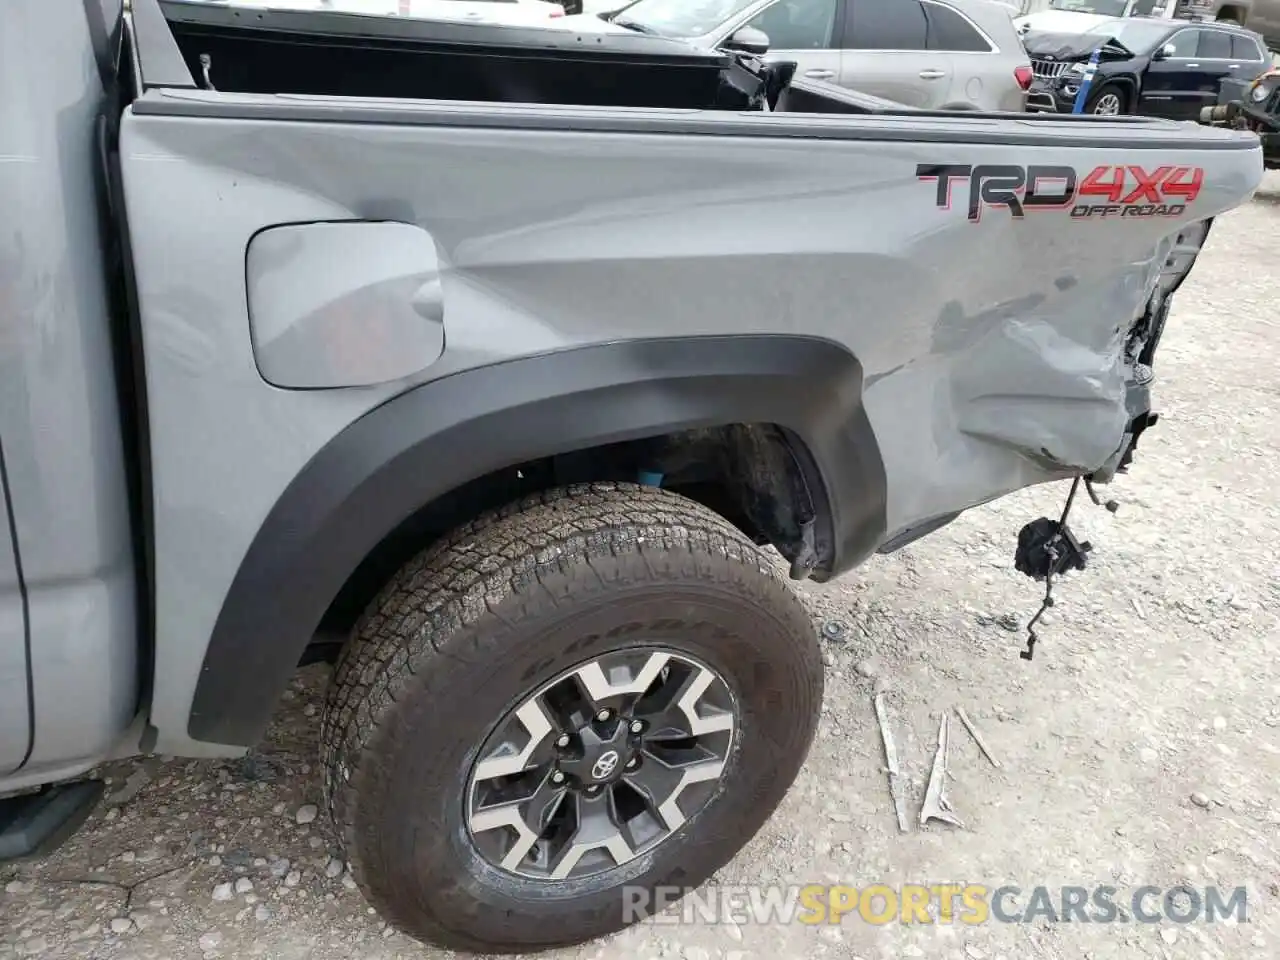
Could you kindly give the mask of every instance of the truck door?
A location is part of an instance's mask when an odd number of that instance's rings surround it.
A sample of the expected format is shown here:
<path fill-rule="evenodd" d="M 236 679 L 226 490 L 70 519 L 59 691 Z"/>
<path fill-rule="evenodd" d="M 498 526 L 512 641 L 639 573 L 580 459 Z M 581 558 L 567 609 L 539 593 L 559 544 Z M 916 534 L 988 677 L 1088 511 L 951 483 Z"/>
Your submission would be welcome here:
<path fill-rule="evenodd" d="M 29 711 L 26 600 L 13 538 L 12 508 L 9 499 L 2 438 L 0 438 L 0 775 L 13 770 L 23 762 L 27 752 L 30 734 Z"/>

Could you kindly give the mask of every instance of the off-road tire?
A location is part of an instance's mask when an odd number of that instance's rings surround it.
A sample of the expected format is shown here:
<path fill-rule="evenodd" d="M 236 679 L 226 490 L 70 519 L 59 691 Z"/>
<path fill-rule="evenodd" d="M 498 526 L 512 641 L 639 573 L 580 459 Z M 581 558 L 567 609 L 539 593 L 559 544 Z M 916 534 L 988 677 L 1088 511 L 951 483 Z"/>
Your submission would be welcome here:
<path fill-rule="evenodd" d="M 406 565 L 372 602 L 339 660 L 324 716 L 322 738 L 326 799 L 355 878 L 370 903 L 393 925 L 415 938 L 467 952 L 522 952 L 578 944 L 627 926 L 623 887 L 694 889 L 720 868 L 765 824 L 797 776 L 816 731 L 823 689 L 822 661 L 811 619 L 776 565 L 728 521 L 692 500 L 657 489 L 623 484 L 591 484 L 536 495 L 468 523 Z M 465 786 L 480 745 L 499 718 L 551 677 L 608 649 L 632 645 L 650 623 L 661 625 L 665 640 L 721 674 L 738 704 L 737 734 L 718 789 L 705 807 L 653 850 L 601 876 L 556 882 L 527 879 L 495 868 L 479 856 L 464 824 Z"/>

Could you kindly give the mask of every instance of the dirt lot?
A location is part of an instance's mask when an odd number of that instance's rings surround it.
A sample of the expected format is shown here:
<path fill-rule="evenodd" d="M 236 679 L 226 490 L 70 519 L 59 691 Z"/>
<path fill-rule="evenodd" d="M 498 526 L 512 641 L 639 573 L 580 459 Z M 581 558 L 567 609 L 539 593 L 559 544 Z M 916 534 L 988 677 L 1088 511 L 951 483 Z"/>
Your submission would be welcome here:
<path fill-rule="evenodd" d="M 1222 219 L 1179 301 L 1160 355 L 1162 424 L 1147 437 L 1132 475 L 1112 491 L 1123 503 L 1116 516 L 1088 506 L 1079 512 L 1079 531 L 1098 548 L 1090 570 L 1063 586 L 1035 663 L 1019 661 L 1020 627 L 1037 606 L 1037 587 L 1011 569 L 1013 540 L 1024 521 L 1059 510 L 1065 488 L 1041 489 L 974 512 L 945 531 L 834 586 L 806 588 L 817 624 L 836 619 L 847 627 L 838 642 L 827 642 L 831 667 L 821 734 L 800 781 L 772 822 L 718 879 L 724 883 L 968 883 L 1119 888 L 1118 903 L 1141 885 L 1246 888 L 1249 922 L 1067 923 L 872 925 L 854 915 L 838 927 L 747 924 L 646 925 L 553 958 L 917 958 L 1004 960 L 1159 957 L 1231 960 L 1280 957 L 1280 559 L 1280 498 L 1267 492 L 1280 448 L 1279 273 L 1271 257 L 1280 227 L 1280 179 L 1272 177 L 1251 205 Z M 206 763 L 154 760 L 110 768 L 112 797 L 87 828 L 49 861 L 0 872 L 0 955 L 82 958 L 440 958 L 383 926 L 345 875 L 328 825 L 314 814 L 321 787 L 313 756 L 323 668 L 310 668 L 283 704 L 264 750 L 248 762 Z M 901 836 L 889 802 L 871 695 L 886 691 L 914 813 L 924 792 L 940 713 L 961 705 L 981 729 L 1002 766 L 993 767 L 955 724 L 948 793 L 964 829 L 936 825 Z"/>

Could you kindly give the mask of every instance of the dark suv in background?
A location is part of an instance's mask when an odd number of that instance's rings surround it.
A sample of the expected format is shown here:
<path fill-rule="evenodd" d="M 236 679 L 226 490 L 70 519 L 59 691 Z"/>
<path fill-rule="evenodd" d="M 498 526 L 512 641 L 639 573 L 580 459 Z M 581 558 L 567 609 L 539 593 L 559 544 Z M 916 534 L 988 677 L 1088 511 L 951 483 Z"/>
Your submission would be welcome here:
<path fill-rule="evenodd" d="M 1036 76 L 1028 100 L 1029 110 L 1072 112 L 1087 65 L 1095 51 L 1101 51 L 1096 74 L 1087 95 L 1084 112 L 1102 115 L 1135 114 L 1182 120 L 1197 120 L 1202 108 L 1217 103 L 1220 84 L 1227 78 L 1252 79 L 1271 66 L 1262 38 L 1250 30 L 1222 22 L 1190 22 L 1152 18 L 1114 18 L 1076 34 L 1029 31 L 1023 38 Z"/>

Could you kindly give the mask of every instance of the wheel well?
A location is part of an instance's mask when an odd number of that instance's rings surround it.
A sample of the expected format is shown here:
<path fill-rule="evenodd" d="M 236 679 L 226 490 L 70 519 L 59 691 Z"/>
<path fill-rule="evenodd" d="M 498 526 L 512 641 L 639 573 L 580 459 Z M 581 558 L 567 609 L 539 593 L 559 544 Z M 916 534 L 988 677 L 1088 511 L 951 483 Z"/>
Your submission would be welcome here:
<path fill-rule="evenodd" d="M 1124 106 L 1126 110 L 1134 110 L 1137 91 L 1137 84 L 1132 78 L 1124 76 L 1106 77 L 1106 79 L 1096 84 L 1090 93 L 1091 98 L 1108 86 L 1116 87 L 1125 99 Z"/>
<path fill-rule="evenodd" d="M 772 544 L 794 565 L 793 575 L 802 576 L 826 560 L 826 544 L 815 543 L 817 511 L 826 509 L 817 472 L 803 443 L 787 430 L 772 424 L 734 424 L 677 432 L 592 447 L 523 463 L 482 475 L 430 501 L 385 537 L 353 572 L 330 605 L 302 662 L 333 659 L 367 606 L 402 565 L 451 530 L 486 511 L 553 487 L 592 481 L 633 481 L 655 483 L 714 509 L 759 544 Z"/>
<path fill-rule="evenodd" d="M 210 634 L 187 718 L 188 738 L 211 744 L 249 746 L 265 731 L 275 697 L 314 643 L 339 638 L 404 557 L 480 511 L 540 486 L 604 477 L 638 481 L 642 472 L 663 473 L 663 484 L 715 505 L 756 539 L 771 542 L 792 562 L 792 575 L 825 581 L 870 557 L 886 533 L 887 481 L 880 448 L 864 407 L 862 365 L 845 347 L 827 339 L 789 335 L 740 335 L 629 340 L 577 347 L 486 365 L 417 386 L 364 414 L 332 437 L 289 482 L 259 527 L 235 572 Z"/>

